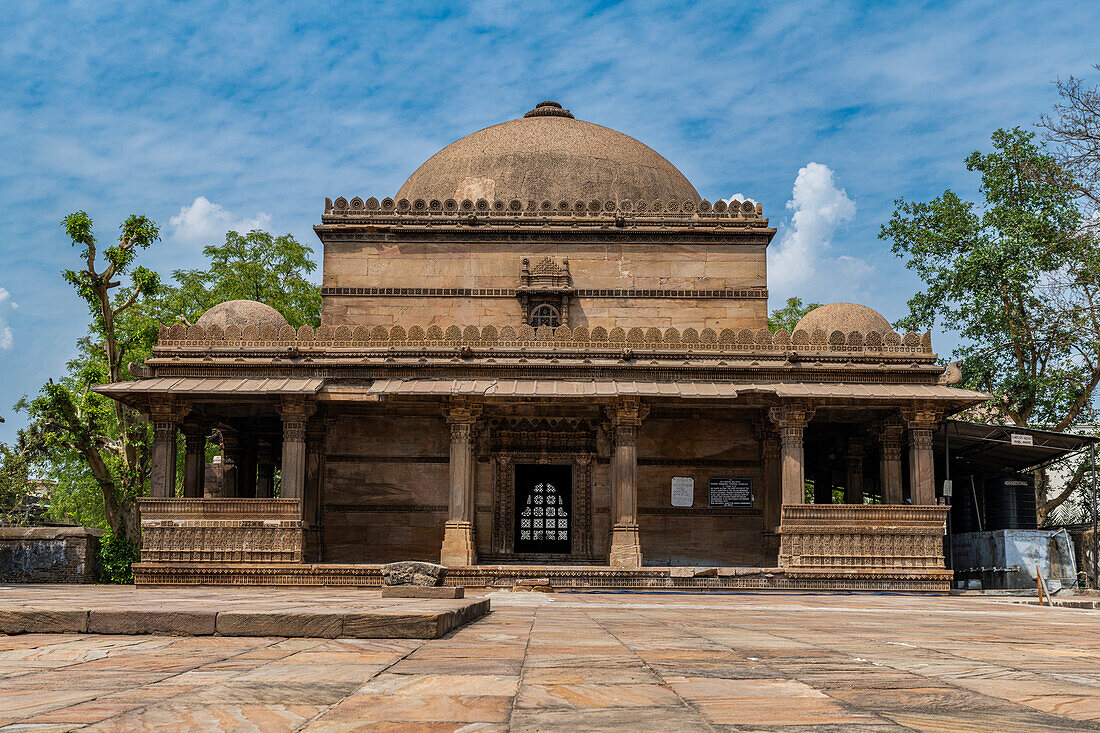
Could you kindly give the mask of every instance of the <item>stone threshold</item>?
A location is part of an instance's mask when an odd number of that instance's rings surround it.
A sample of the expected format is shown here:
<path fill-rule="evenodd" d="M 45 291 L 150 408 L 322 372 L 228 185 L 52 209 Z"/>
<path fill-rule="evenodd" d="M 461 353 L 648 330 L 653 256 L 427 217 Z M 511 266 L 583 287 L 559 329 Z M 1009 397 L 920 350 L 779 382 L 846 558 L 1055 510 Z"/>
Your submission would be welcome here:
<path fill-rule="evenodd" d="M 453 630 L 487 614 L 491 607 L 488 598 L 423 601 L 413 608 L 404 607 L 399 603 L 390 608 L 363 610 L 288 611 L 284 610 L 199 610 L 167 607 L 154 610 L 112 607 L 80 609 L 34 608 L 32 604 L 22 604 L 20 608 L 0 608 L 0 634 L 51 633 L 82 633 L 112 635 L 227 636 L 252 637 L 355 638 L 380 639 L 438 639 Z"/>

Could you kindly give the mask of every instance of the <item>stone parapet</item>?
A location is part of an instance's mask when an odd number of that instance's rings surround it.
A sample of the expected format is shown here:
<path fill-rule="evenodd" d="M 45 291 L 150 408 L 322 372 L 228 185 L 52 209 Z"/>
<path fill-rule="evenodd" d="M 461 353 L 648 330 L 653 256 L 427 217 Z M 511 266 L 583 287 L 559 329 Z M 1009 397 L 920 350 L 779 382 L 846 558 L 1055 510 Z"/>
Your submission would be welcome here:
<path fill-rule="evenodd" d="M 477 326 L 391 326 L 322 326 L 315 330 L 308 325 L 301 328 L 248 325 L 243 328 L 176 324 L 160 328 L 157 352 L 204 351 L 214 348 L 272 349 L 285 354 L 289 348 L 297 352 L 322 352 L 345 349 L 392 349 L 426 347 L 515 348 L 547 347 L 591 350 L 632 348 L 642 351 L 764 353 L 815 352 L 845 354 L 855 353 L 920 355 L 930 360 L 934 357 L 929 333 L 863 332 L 788 331 L 783 329 L 773 333 L 767 329 L 743 329 L 647 328 L 543 326 L 536 329 L 529 325 Z"/>
<path fill-rule="evenodd" d="M 544 226 L 562 220 L 573 226 L 607 227 L 609 221 L 619 227 L 633 226 L 691 227 L 744 226 L 767 227 L 761 204 L 748 201 L 715 202 L 692 200 L 547 200 L 453 199 L 439 200 L 378 198 L 372 197 L 365 200 L 357 196 L 350 199 L 341 196 L 334 200 L 326 198 L 322 224 L 373 223 L 408 225 L 418 223 L 439 226 L 450 222 L 457 226 L 509 225 Z"/>
<path fill-rule="evenodd" d="M 141 559 L 143 563 L 178 563 L 201 562 L 226 563 L 299 563 L 303 561 L 306 529 L 301 519 L 301 503 L 299 499 L 220 499 L 144 499 L 140 501 L 142 517 L 142 538 Z"/>
<path fill-rule="evenodd" d="M 869 571 L 881 574 L 914 571 L 931 571 L 950 574 L 945 568 L 942 545 L 948 506 L 872 505 L 784 505 L 782 509 L 780 564 L 788 573 L 802 571 L 835 573 L 849 571 Z"/>

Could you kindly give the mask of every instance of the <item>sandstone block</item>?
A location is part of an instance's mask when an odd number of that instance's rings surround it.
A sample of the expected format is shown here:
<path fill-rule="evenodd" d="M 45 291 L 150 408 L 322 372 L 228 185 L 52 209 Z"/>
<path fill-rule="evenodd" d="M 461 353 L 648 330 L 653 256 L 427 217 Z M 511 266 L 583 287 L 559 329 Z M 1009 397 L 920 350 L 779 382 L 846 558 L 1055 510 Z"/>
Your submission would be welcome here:
<path fill-rule="evenodd" d="M 431 613 L 420 612 L 414 613 L 379 612 L 350 612 L 344 616 L 341 636 L 351 638 L 400 638 L 433 639 L 438 638 L 457 625 L 457 622 L 448 623 L 447 612 Z"/>
<path fill-rule="evenodd" d="M 87 611 L 15 609 L 17 610 L 0 610 L 0 633 L 11 635 L 29 633 L 83 633 L 87 631 L 87 619 L 88 615 Z"/>
<path fill-rule="evenodd" d="M 330 613 L 269 612 L 238 612 L 226 611 L 217 614 L 216 629 L 219 634 L 229 636 L 268 636 L 289 637 L 334 638 L 340 635 L 342 628 L 342 618 L 340 614 Z"/>
<path fill-rule="evenodd" d="M 421 598 L 444 599 L 459 599 L 464 597 L 464 589 L 460 587 L 436 586 L 424 586 L 409 585 L 405 586 L 383 586 L 382 593 L 382 598 Z"/>
<path fill-rule="evenodd" d="M 388 586 L 403 586 L 407 585 L 424 586 L 441 586 L 447 574 L 447 568 L 442 565 L 418 561 L 403 561 L 386 564 L 381 567 L 384 584 Z"/>
<path fill-rule="evenodd" d="M 215 633 L 216 612 L 212 611 L 151 611 L 129 610 L 93 610 L 88 612 L 87 633 L 108 634 L 149 634 L 172 635 L 211 635 Z"/>

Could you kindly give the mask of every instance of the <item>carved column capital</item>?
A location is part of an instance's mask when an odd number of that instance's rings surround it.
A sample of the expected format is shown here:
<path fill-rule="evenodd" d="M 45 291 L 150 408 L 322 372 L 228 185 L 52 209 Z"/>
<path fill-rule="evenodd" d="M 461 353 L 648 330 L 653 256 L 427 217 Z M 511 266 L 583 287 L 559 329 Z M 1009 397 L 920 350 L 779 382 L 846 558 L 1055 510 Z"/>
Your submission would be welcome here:
<path fill-rule="evenodd" d="M 613 428 L 617 428 L 621 426 L 639 427 L 651 411 L 649 406 L 636 397 L 621 397 L 605 408 L 606 415 Z"/>
<path fill-rule="evenodd" d="M 316 408 L 314 402 L 298 396 L 284 396 L 275 407 L 282 420 L 283 426 L 283 441 L 305 442 L 308 420 Z"/>
<path fill-rule="evenodd" d="M 791 403 L 768 408 L 768 419 L 778 428 L 783 429 L 791 427 L 804 428 L 812 419 L 815 409 L 812 405 L 804 403 Z"/>
<path fill-rule="evenodd" d="M 445 403 L 441 409 L 447 422 L 452 425 L 465 425 L 472 426 L 479 418 L 483 410 L 483 405 L 468 400 L 460 399 L 454 399 Z"/>
<path fill-rule="evenodd" d="M 186 416 L 190 413 L 191 407 L 189 403 L 183 403 L 170 399 L 150 405 L 149 415 L 154 427 L 154 440 L 158 442 L 175 440 L 175 431 L 180 427 Z"/>

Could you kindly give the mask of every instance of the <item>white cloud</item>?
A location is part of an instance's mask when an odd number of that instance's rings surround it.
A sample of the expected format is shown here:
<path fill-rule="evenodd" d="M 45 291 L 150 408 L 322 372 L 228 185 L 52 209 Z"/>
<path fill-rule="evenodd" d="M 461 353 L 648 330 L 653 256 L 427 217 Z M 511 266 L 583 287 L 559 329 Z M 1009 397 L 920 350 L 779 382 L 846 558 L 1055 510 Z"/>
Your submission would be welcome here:
<path fill-rule="evenodd" d="M 748 201 L 754 204 L 759 202 L 755 199 L 751 198 L 741 193 L 735 193 L 729 197 L 722 199 L 727 205 L 732 201 L 736 200 L 739 201 Z"/>
<path fill-rule="evenodd" d="M 227 231 L 234 230 L 242 233 L 255 229 L 270 229 L 272 219 L 269 213 L 260 212 L 251 218 L 236 219 L 233 214 L 220 205 L 212 202 L 203 196 L 199 196 L 188 206 L 181 207 L 179 214 L 171 218 L 169 223 L 173 230 L 173 237 L 179 241 L 204 245 L 222 243 Z"/>
<path fill-rule="evenodd" d="M 11 300 L 9 291 L 0 286 L 0 350 L 7 350 L 11 349 L 14 343 L 13 333 L 11 328 L 7 323 L 7 309 L 16 310 L 19 306 Z"/>
<path fill-rule="evenodd" d="M 831 169 L 827 165 L 811 162 L 799 170 L 787 208 L 793 212 L 789 225 L 783 228 L 777 243 L 769 255 L 769 285 L 771 290 L 793 295 L 811 295 L 803 292 L 793 292 L 796 287 L 812 284 L 842 283 L 850 288 L 858 278 L 869 273 L 871 267 L 862 260 L 847 255 L 832 257 L 829 253 L 834 235 L 841 226 L 855 218 L 856 206 L 843 189 L 837 186 Z M 832 270 L 843 279 L 839 280 L 827 276 Z"/>

